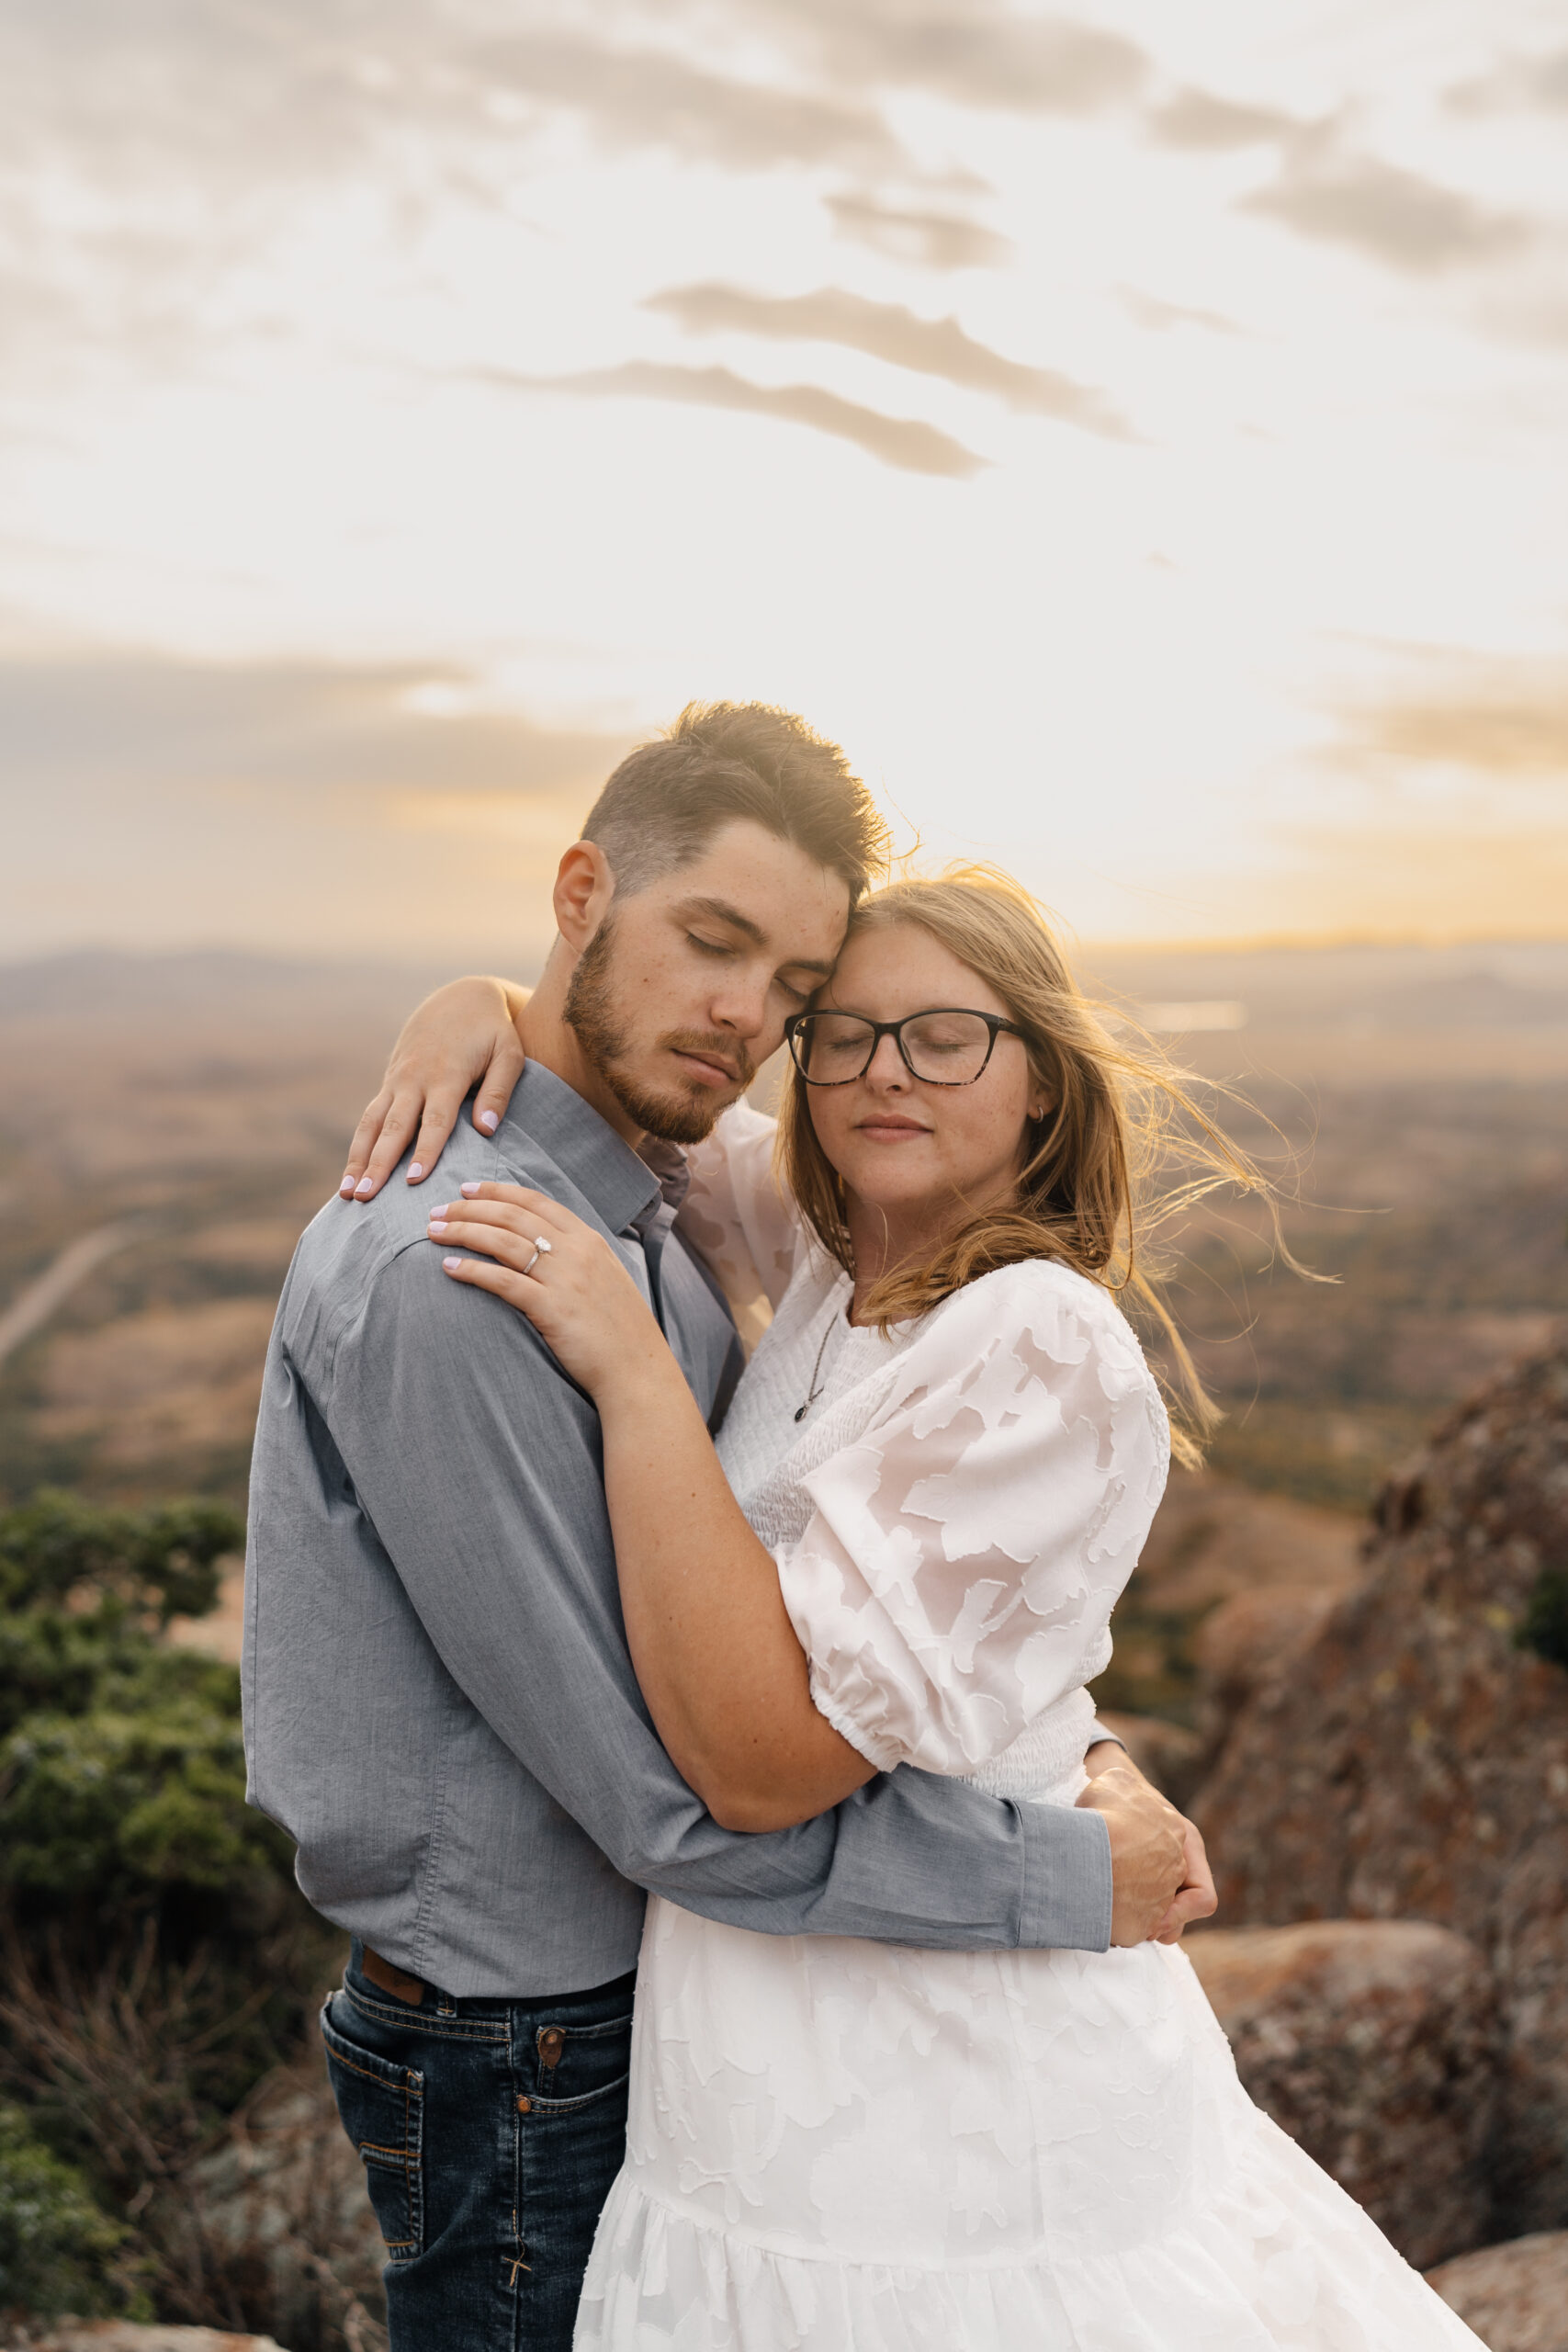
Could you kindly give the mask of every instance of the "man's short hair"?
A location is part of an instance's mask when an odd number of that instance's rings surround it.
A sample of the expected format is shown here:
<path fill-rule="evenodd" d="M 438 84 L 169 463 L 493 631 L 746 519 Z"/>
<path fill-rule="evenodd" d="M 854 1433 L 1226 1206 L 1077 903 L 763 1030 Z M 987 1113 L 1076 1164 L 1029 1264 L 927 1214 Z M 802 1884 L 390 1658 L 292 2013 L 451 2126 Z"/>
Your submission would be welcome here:
<path fill-rule="evenodd" d="M 723 826 L 739 820 L 754 821 L 844 878 L 853 905 L 887 858 L 889 831 L 863 781 L 852 772 L 845 754 L 794 714 L 764 704 L 691 703 L 663 735 L 633 750 L 608 778 L 583 826 L 582 837 L 601 846 L 615 877 L 616 896 L 630 895 L 698 858 Z"/>

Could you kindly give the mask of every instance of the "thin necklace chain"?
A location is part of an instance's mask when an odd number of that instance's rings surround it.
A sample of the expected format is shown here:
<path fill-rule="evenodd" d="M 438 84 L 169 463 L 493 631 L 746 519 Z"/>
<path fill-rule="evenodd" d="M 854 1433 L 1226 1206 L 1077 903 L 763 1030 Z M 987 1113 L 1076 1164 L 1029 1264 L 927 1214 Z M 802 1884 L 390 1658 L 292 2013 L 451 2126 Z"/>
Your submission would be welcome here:
<path fill-rule="evenodd" d="M 838 1319 L 839 1308 L 836 1301 L 818 1347 L 807 1397 L 795 1413 L 794 1419 L 797 1424 L 804 1419 L 823 1391 L 818 1380 L 828 1342 L 835 1329 Z"/>

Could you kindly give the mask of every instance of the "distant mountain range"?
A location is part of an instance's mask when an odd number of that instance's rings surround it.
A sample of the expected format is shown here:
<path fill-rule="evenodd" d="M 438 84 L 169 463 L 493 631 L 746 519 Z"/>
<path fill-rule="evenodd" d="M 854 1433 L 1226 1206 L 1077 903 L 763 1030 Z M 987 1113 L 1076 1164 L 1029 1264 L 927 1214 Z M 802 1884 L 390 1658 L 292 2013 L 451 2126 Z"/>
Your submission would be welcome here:
<path fill-rule="evenodd" d="M 1568 943 L 1504 943 L 1433 947 L 1404 944 L 1218 948 L 1083 947 L 1076 959 L 1090 984 L 1130 1004 L 1193 1009 L 1195 1028 L 1435 1030 L 1568 1028 Z M 377 962 L 300 960 L 216 948 L 150 954 L 90 948 L 0 966 L 0 1018 L 168 1011 L 275 1015 L 329 1001 L 344 1012 L 404 1009 L 455 968 L 422 958 Z"/>

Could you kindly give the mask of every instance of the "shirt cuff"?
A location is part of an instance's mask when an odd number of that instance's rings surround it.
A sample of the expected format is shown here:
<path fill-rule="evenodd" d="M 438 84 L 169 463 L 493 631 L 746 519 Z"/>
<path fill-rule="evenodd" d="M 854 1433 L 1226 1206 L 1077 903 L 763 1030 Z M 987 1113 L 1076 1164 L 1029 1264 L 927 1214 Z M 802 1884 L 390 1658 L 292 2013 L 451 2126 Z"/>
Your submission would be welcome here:
<path fill-rule="evenodd" d="M 1103 1952 L 1111 1944 L 1113 1891 L 1109 1826 L 1096 1808 L 1024 1803 L 1017 1805 L 1024 1838 L 1024 1872 L 1019 1942 L 1021 1949 L 1073 1949 Z"/>
<path fill-rule="evenodd" d="M 1107 1742 L 1117 1745 L 1126 1750 L 1126 1742 L 1118 1735 L 1108 1728 L 1100 1719 L 1096 1718 L 1085 1744 L 1085 1755 L 1097 1744 Z"/>

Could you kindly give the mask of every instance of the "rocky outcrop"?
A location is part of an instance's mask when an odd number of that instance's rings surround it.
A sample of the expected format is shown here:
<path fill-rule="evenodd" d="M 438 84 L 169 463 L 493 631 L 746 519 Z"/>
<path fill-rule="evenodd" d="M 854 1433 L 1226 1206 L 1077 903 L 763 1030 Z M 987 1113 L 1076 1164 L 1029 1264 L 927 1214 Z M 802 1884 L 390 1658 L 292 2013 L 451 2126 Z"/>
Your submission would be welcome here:
<path fill-rule="evenodd" d="M 1384 1489 L 1367 1546 L 1366 1582 L 1337 1601 L 1314 1638 L 1253 1693 L 1192 1808 L 1210 1845 L 1226 1921 L 1283 1923 L 1317 1918 L 1426 1919 L 1466 1936 L 1486 1954 L 1495 1973 L 1505 2039 L 1495 2173 L 1498 2225 L 1509 2232 L 1559 2224 L 1568 2211 L 1568 1670 L 1517 1642 L 1518 1632 L 1568 1561 L 1568 1351 L 1557 1349 L 1491 1385 L 1451 1418 L 1411 1472 Z"/>
<path fill-rule="evenodd" d="M 1097 1710 L 1098 1723 L 1123 1744 L 1136 1768 L 1178 1807 L 1185 1805 L 1197 1781 L 1201 1746 L 1197 1736 L 1182 1725 L 1156 1716 L 1111 1712 Z"/>
<path fill-rule="evenodd" d="M 232 2120 L 224 2143 L 193 2167 L 180 2185 L 183 2223 L 200 2253 L 204 2273 L 220 2278 L 235 2306 L 288 2345 L 304 2346 L 341 2337 L 354 2352 L 380 2352 L 386 2342 L 380 2272 L 387 2256 L 367 2199 L 362 2165 L 341 2129 L 319 2049 L 265 2078 Z M 164 2236 L 177 2244 L 178 2225 L 165 2221 Z M 193 2344 L 187 2352 L 209 2352 L 209 2347 Z"/>
<path fill-rule="evenodd" d="M 281 2352 L 274 2338 L 229 2333 L 200 2327 L 142 2325 L 128 2322 L 107 2320 L 93 2322 L 65 2321 L 44 2335 L 17 2339 L 28 2346 L 28 2352 Z"/>
<path fill-rule="evenodd" d="M 1472 1943 L 1447 1930 L 1421 1923 L 1336 1921 L 1281 1928 L 1213 1928 L 1190 1935 L 1185 1947 L 1231 2043 L 1243 2083 L 1255 2100 L 1370 2212 L 1408 2260 L 1422 2267 L 1486 2235 L 1492 2202 L 1486 2173 L 1499 2039 L 1495 1992 L 1488 1964 Z"/>
<path fill-rule="evenodd" d="M 1269 1683 L 1289 1669 L 1292 1660 L 1316 1638 L 1345 1587 L 1288 1583 L 1259 1587 L 1231 1595 L 1203 1619 L 1192 1640 L 1192 1657 L 1200 1677 L 1198 1744 L 1204 1766 L 1212 1766 L 1241 1710 Z"/>
<path fill-rule="evenodd" d="M 1493 2352 L 1568 2352 L 1568 2232 L 1538 2233 L 1469 2254 L 1427 2273 L 1430 2282 Z"/>

